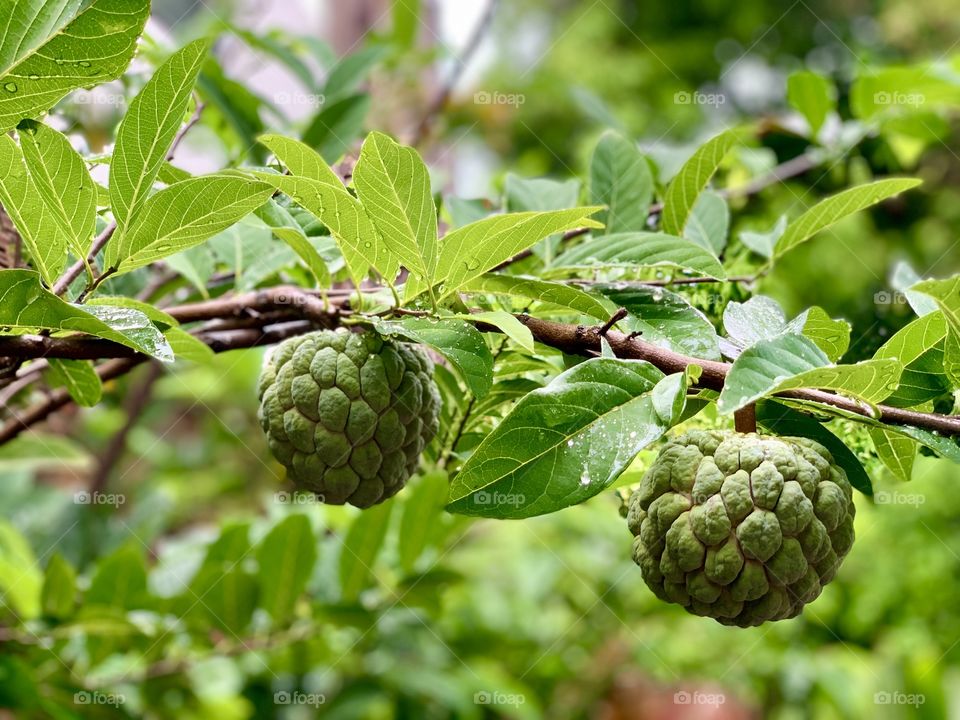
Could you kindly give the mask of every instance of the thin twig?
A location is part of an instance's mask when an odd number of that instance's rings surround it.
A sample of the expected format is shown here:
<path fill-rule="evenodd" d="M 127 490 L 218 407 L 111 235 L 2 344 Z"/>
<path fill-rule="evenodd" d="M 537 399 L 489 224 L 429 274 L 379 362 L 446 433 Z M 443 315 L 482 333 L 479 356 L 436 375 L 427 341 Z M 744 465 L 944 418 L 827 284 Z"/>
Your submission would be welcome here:
<path fill-rule="evenodd" d="M 67 291 L 74 280 L 82 274 L 87 266 L 94 263 L 98 254 L 113 236 L 117 228 L 116 222 L 112 221 L 94 241 L 88 254 L 86 264 L 83 260 L 79 260 L 67 269 L 54 285 L 51 291 L 56 295 L 61 296 Z"/>

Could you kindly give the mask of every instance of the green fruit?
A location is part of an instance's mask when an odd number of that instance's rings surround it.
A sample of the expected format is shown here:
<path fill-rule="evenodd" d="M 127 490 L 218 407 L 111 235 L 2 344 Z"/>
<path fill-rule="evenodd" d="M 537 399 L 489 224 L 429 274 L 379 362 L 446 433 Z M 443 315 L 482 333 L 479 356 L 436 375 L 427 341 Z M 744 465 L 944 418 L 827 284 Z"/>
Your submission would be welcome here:
<path fill-rule="evenodd" d="M 662 600 L 678 603 L 694 614 L 711 617 L 724 624 L 744 627 L 797 616 L 831 579 L 853 543 L 855 507 L 848 478 L 824 447 L 810 439 L 793 437 L 778 438 L 728 432 L 691 431 L 667 443 L 629 500 L 627 516 L 628 527 L 634 535 L 633 556 L 647 585 Z"/>
<path fill-rule="evenodd" d="M 258 417 L 273 455 L 287 468 L 288 476 L 298 489 L 315 492 L 323 502 L 369 507 L 396 494 L 418 467 L 420 455 L 437 432 L 440 401 L 430 358 L 418 347 L 382 337 L 372 332 L 349 332 L 342 330 L 316 332 L 286 340 L 268 357 L 259 380 L 260 407 Z"/>

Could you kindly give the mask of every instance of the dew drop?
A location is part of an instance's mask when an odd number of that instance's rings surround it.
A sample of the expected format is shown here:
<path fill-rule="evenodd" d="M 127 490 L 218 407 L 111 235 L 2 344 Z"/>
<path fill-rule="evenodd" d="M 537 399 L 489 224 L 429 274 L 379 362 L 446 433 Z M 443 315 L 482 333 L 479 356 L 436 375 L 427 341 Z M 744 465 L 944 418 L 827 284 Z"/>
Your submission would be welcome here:
<path fill-rule="evenodd" d="M 37 74 L 30 74 L 29 77 L 30 80 L 35 81 L 40 79 L 40 76 Z"/>
<path fill-rule="evenodd" d="M 87 68 L 91 67 L 91 63 L 88 61 L 79 61 L 77 64 L 81 67 Z"/>
<path fill-rule="evenodd" d="M 4 89 L 8 92 L 15 93 L 19 90 L 16 84 L 12 82 L 9 82 L 4 85 Z"/>

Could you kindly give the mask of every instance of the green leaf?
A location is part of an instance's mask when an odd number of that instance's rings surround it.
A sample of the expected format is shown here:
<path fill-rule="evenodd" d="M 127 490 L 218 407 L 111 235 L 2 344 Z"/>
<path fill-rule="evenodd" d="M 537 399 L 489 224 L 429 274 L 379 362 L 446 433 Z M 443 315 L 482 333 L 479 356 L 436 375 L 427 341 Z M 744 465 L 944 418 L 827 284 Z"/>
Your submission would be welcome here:
<path fill-rule="evenodd" d="M 363 125 L 370 108 L 371 100 L 368 94 L 357 94 L 347 96 L 325 104 L 304 133 L 303 141 L 311 147 L 316 149 L 329 164 L 340 159 L 362 132 Z"/>
<path fill-rule="evenodd" d="M 265 203 L 275 189 L 271 185 L 239 176 L 227 175 L 213 175 L 193 178 L 172 185 L 156 193 L 145 202 L 132 228 L 108 244 L 104 262 L 121 274 L 147 265 L 200 243 L 233 225 Z"/>
<path fill-rule="evenodd" d="M 165 339 L 144 314 L 134 309 L 89 306 L 83 307 L 67 303 L 43 288 L 38 274 L 28 270 L 0 270 L 0 328 L 6 327 L 21 330 L 42 330 L 83 332 L 125 345 L 164 362 L 172 362 L 173 354 Z"/>
<path fill-rule="evenodd" d="M 112 211 L 121 237 L 132 225 L 132 220 L 146 201 L 182 123 L 200 70 L 206 58 L 210 45 L 208 40 L 199 40 L 189 44 L 174 54 L 159 68 L 132 102 L 118 128 L 116 142 L 110 166 L 110 178 L 109 185 Z"/>
<path fill-rule="evenodd" d="M 22 120 L 36 117 L 47 111 L 70 92 L 81 87 L 89 87 L 116 79 L 124 72 L 134 55 L 150 11 L 150 0 L 5 0 L 0 26 L 0 135 L 12 129 Z"/>
<path fill-rule="evenodd" d="M 179 322 L 169 314 L 150 304 L 136 299 L 123 296 L 105 296 L 97 295 L 86 300 L 85 305 L 90 306 L 101 306 L 127 308 L 136 310 L 144 314 L 155 324 L 162 324 L 172 327 L 178 326 Z"/>
<path fill-rule="evenodd" d="M 352 277 L 358 282 L 365 279 L 371 267 L 377 270 L 389 283 L 396 276 L 397 260 L 380 239 L 371 220 L 359 201 L 343 188 L 338 188 L 328 184 L 307 178 L 275 175 L 267 173 L 256 173 L 257 177 L 288 195 L 297 203 L 313 214 L 325 225 L 336 240 Z"/>
<path fill-rule="evenodd" d="M 308 178 L 333 185 L 338 188 L 344 186 L 342 181 L 319 154 L 308 145 L 299 141 L 279 135 L 270 134 L 261 136 L 258 140 L 261 144 L 268 148 L 281 163 L 287 167 L 291 174 Z"/>
<path fill-rule="evenodd" d="M 356 601 L 361 592 L 367 588 L 374 576 L 373 567 L 384 541 L 389 525 L 393 503 L 382 503 L 366 510 L 357 516 L 351 525 L 344 539 L 339 562 L 339 575 L 342 601 L 349 602 Z"/>
<path fill-rule="evenodd" d="M 922 180 L 909 178 L 889 178 L 854 187 L 834 195 L 816 204 L 788 225 L 787 229 L 776 245 L 774 256 L 778 258 L 812 237 L 819 232 L 829 227 L 848 216 L 921 184 Z"/>
<path fill-rule="evenodd" d="M 84 161 L 71 145 L 65 136 L 49 127 L 28 119 L 18 126 L 20 142 L 26 166 L 39 196 L 76 257 L 86 259 L 96 229 L 96 206 L 97 190 Z"/>
<path fill-rule="evenodd" d="M 778 402 L 772 401 L 762 401 L 757 404 L 756 416 L 758 424 L 778 435 L 804 437 L 817 441 L 831 453 L 834 459 L 845 472 L 852 486 L 866 495 L 873 495 L 872 482 L 857 457 L 839 438 L 810 416 L 792 409 Z"/>
<path fill-rule="evenodd" d="M 584 501 L 605 489 L 626 469 L 639 451 L 662 436 L 675 418 L 664 419 L 658 412 L 675 405 L 667 393 L 658 393 L 655 402 L 654 389 L 665 376 L 648 362 L 594 357 L 564 372 L 545 387 L 527 394 L 480 444 L 452 482 L 448 510 L 462 514 L 501 518 L 522 518 L 552 512 Z M 685 394 L 685 384 L 670 380 L 671 392 Z"/>
<path fill-rule="evenodd" d="M 740 231 L 739 236 L 740 242 L 750 250 L 768 259 L 773 257 L 775 248 L 779 240 L 783 235 L 787 228 L 788 220 L 785 215 L 781 215 L 773 227 L 768 232 L 744 231 Z"/>
<path fill-rule="evenodd" d="M 813 340 L 832 362 L 837 362 L 846 352 L 849 347 L 851 331 L 852 327 L 848 321 L 830 318 L 826 311 L 819 307 L 814 306 L 795 318 L 787 324 L 787 331 L 796 331 Z"/>
<path fill-rule="evenodd" d="M 465 292 L 486 293 L 524 298 L 568 308 L 582 314 L 604 321 L 609 318 L 610 312 L 602 303 L 581 290 L 564 284 L 546 281 L 524 276 L 514 276 L 499 274 L 487 274 L 467 282 L 462 288 Z"/>
<path fill-rule="evenodd" d="M 27 540 L 14 525 L 7 521 L 0 519 L 0 607 L 9 608 L 20 620 L 31 620 L 41 613 L 41 598 L 43 577 L 37 565 L 35 556 Z"/>
<path fill-rule="evenodd" d="M 183 597 L 188 613 L 197 613 L 213 622 L 216 627 L 238 634 L 243 632 L 249 623 L 259 599 L 259 588 L 256 576 L 244 569 L 242 562 L 250 554 L 249 527 L 245 522 L 225 526 L 216 540 L 208 546 L 206 554 Z"/>
<path fill-rule="evenodd" d="M 608 208 L 596 218 L 605 224 L 607 234 L 645 230 L 650 206 L 653 200 L 654 184 L 648 160 L 635 143 L 614 132 L 609 131 L 601 137 L 593 154 L 590 166 L 590 202 L 595 205 L 603 205 Z"/>
<path fill-rule="evenodd" d="M 401 567 L 408 573 L 412 572 L 417 561 L 434 535 L 448 495 L 449 485 L 447 474 L 443 472 L 431 472 L 415 478 L 404 492 L 405 497 L 398 539 L 398 551 Z"/>
<path fill-rule="evenodd" d="M 487 311 L 455 316 L 473 322 L 485 323 L 496 327 L 522 348 L 530 353 L 534 352 L 534 339 L 529 329 L 512 314 L 504 311 Z"/>
<path fill-rule="evenodd" d="M 911 479 L 918 446 L 916 441 L 898 433 L 879 428 L 870 428 L 869 433 L 874 443 L 877 454 L 886 467 L 892 472 L 897 479 L 906 482 Z"/>
<path fill-rule="evenodd" d="M 935 311 L 911 322 L 891 337 L 875 354 L 875 358 L 893 358 L 905 365 L 899 388 L 883 401 L 887 404 L 900 407 L 912 407 L 940 397 L 950 391 L 950 384 L 944 373 L 944 342 L 947 332 L 946 320 L 942 313 Z"/>
<path fill-rule="evenodd" d="M 432 287 L 437 266 L 438 246 L 436 209 L 432 197 L 429 173 L 416 150 L 400 145 L 382 133 L 372 132 L 365 141 L 352 177 L 360 201 L 385 245 L 407 268 Z"/>
<path fill-rule="evenodd" d="M 66 388 L 68 392 L 78 405 L 85 407 L 92 407 L 99 403 L 102 396 L 102 384 L 94 369 L 92 362 L 84 360 L 74 360 L 49 358 L 49 372 L 55 384 Z"/>
<path fill-rule="evenodd" d="M 572 269 L 587 268 L 592 269 L 598 266 L 648 267 L 669 266 L 692 271 L 711 278 L 724 279 L 726 275 L 721 264 L 712 253 L 690 240 L 672 235 L 649 232 L 631 232 L 595 237 L 574 247 L 556 259 L 554 272 L 564 272 Z"/>
<path fill-rule="evenodd" d="M 445 236 L 441 244 L 435 282 L 442 285 L 442 296 L 449 296 L 474 279 L 482 275 L 552 234 L 580 227 L 600 227 L 588 217 L 600 210 L 597 206 L 556 211 L 512 213 L 492 216 L 453 231 Z"/>
<path fill-rule="evenodd" d="M 727 244 L 730 221 L 730 212 L 726 201 L 720 194 L 710 191 L 703 191 L 694 205 L 684 230 L 684 237 L 700 245 L 718 256 L 722 253 Z"/>
<path fill-rule="evenodd" d="M 659 287 L 631 285 L 626 287 L 615 284 L 594 286 L 595 290 L 601 293 L 618 306 L 626 309 L 631 315 L 627 322 L 631 331 L 640 331 L 645 341 L 685 355 L 708 360 L 720 360 L 720 354 L 717 333 L 709 319 L 701 312 L 695 308 L 681 295 Z"/>
<path fill-rule="evenodd" d="M 211 361 L 216 353 L 206 344 L 193 335 L 177 327 L 172 327 L 163 332 L 178 360 L 187 360 L 198 363 L 206 363 Z"/>
<path fill-rule="evenodd" d="M 922 279 L 907 262 L 902 261 L 895 264 L 890 276 L 890 282 L 893 289 L 902 293 L 918 316 L 923 316 L 936 310 L 938 306 L 935 300 L 924 294 L 916 291 L 911 288 L 922 280 Z"/>
<path fill-rule="evenodd" d="M 805 388 L 830 389 L 872 404 L 878 402 L 895 389 L 902 372 L 902 364 L 892 359 L 862 361 L 854 365 L 828 366 L 829 359 L 812 340 L 800 335 L 785 334 L 774 338 L 757 342 L 740 354 L 731 367 L 717 404 L 720 413 L 732 413 L 762 397 L 790 390 Z"/>
<path fill-rule="evenodd" d="M 575 179 L 560 181 L 547 178 L 527 178 L 508 172 L 504 185 L 504 192 L 507 212 L 535 211 L 540 212 L 573 208 L 577 207 L 580 191 L 580 182 Z"/>
<path fill-rule="evenodd" d="M 836 105 L 836 94 L 834 86 L 828 79 L 814 73 L 805 71 L 799 71 L 790 75 L 787 80 L 787 98 L 789 103 L 805 117 L 811 129 L 811 136 L 816 137 L 828 114 L 834 110 Z"/>
<path fill-rule="evenodd" d="M 297 598 L 304 591 L 317 558 L 316 543 L 308 518 L 304 515 L 294 514 L 279 522 L 258 545 L 256 553 L 259 566 L 258 577 L 260 592 L 260 606 L 270 614 L 276 624 L 283 623 L 291 617 Z"/>
<path fill-rule="evenodd" d="M 379 321 L 374 325 L 379 333 L 389 335 L 397 335 L 413 342 L 422 343 L 430 346 L 447 359 L 456 370 L 475 397 L 481 398 L 488 393 L 492 384 L 493 357 L 481 333 L 469 323 L 461 320 L 437 320 L 425 318 L 408 317 L 399 322 Z"/>
<path fill-rule="evenodd" d="M 934 298 L 946 321 L 947 333 L 944 350 L 944 370 L 954 387 L 960 388 L 960 274 L 951 278 L 943 280 L 929 280 L 915 285 L 913 289 Z"/>
<path fill-rule="evenodd" d="M 328 104 L 348 94 L 355 92 L 371 69 L 388 52 L 386 47 L 374 45 L 366 45 L 355 52 L 341 58 L 330 71 L 323 89 L 325 99 Z"/>
<path fill-rule="evenodd" d="M 99 605 L 127 610 L 143 607 L 147 596 L 147 572 L 142 554 L 132 541 L 99 562 L 84 599 L 84 605 Z"/>
<path fill-rule="evenodd" d="M 692 210 L 700 194 L 728 152 L 738 140 L 738 133 L 733 130 L 728 130 L 714 137 L 694 152 L 673 179 L 665 195 L 661 223 L 664 232 L 674 235 L 682 235 Z"/>
<path fill-rule="evenodd" d="M 783 334 L 787 329 L 786 318 L 780 305 L 773 299 L 765 296 L 757 295 L 742 303 L 738 302 L 729 302 L 723 311 L 723 325 L 728 337 L 740 349 L 746 349 L 760 341 L 771 339 Z"/>
<path fill-rule="evenodd" d="M 27 171 L 21 149 L 10 135 L 0 135 L 0 202 L 22 238 L 34 266 L 40 273 L 45 283 L 52 288 L 67 262 L 67 237 L 60 228 L 51 211 L 41 199 L 37 188 Z"/>
<path fill-rule="evenodd" d="M 330 271 L 323 257 L 305 233 L 300 225 L 287 209 L 272 199 L 256 210 L 257 216 L 272 230 L 273 234 L 288 245 L 304 263 L 314 276 L 319 287 L 328 288 L 332 282 Z"/>
<path fill-rule="evenodd" d="M 54 553 L 51 557 L 45 571 L 41 597 L 42 614 L 47 617 L 59 620 L 67 619 L 74 611 L 76 599 L 76 573 L 73 567 L 58 553 Z"/>

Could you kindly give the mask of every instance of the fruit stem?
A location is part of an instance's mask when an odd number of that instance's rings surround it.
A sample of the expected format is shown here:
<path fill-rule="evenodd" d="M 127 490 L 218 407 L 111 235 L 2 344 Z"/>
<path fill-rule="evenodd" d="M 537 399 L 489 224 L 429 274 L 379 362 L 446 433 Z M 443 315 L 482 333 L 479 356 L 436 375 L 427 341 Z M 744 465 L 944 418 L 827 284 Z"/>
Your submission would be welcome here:
<path fill-rule="evenodd" d="M 756 408 L 755 404 L 752 403 L 734 412 L 734 416 L 735 430 L 739 433 L 757 433 Z"/>

